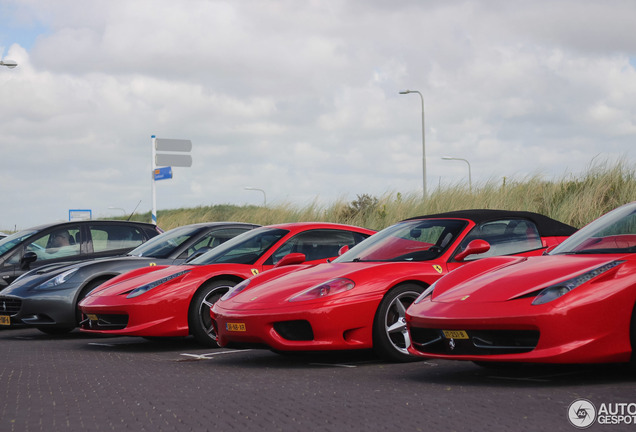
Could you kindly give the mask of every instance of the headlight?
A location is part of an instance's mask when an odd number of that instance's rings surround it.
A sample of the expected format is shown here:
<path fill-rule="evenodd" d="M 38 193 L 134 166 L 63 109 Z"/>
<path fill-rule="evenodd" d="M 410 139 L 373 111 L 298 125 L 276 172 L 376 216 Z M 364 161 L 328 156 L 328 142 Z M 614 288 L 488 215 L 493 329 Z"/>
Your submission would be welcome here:
<path fill-rule="evenodd" d="M 289 299 L 290 302 L 304 301 L 317 299 L 343 292 L 350 290 L 356 285 L 352 280 L 344 278 L 336 278 L 305 290 Z"/>
<path fill-rule="evenodd" d="M 190 272 L 190 270 L 186 270 L 179 272 L 169 276 L 162 278 L 158 280 L 138 287 L 129 292 L 126 298 L 133 298 L 142 294 L 158 286 L 167 282 Z"/>
<path fill-rule="evenodd" d="M 245 280 L 231 288 L 217 301 L 225 301 L 230 299 L 237 295 L 241 292 L 250 284 L 251 280 L 249 279 L 245 279 Z"/>
<path fill-rule="evenodd" d="M 614 261 L 604 265 L 585 273 L 570 279 L 543 289 L 537 296 L 532 303 L 532 305 L 539 305 L 547 303 L 560 297 L 581 285 L 598 276 L 612 269 L 625 261 Z"/>
<path fill-rule="evenodd" d="M 65 282 L 78 271 L 78 268 L 74 268 L 64 272 L 54 277 L 39 285 L 36 289 L 52 289 L 64 283 Z"/>
<path fill-rule="evenodd" d="M 431 284 L 424 292 L 417 297 L 413 304 L 417 304 L 424 300 L 426 298 L 432 295 L 433 292 L 436 284 L 436 282 L 432 284 Z"/>

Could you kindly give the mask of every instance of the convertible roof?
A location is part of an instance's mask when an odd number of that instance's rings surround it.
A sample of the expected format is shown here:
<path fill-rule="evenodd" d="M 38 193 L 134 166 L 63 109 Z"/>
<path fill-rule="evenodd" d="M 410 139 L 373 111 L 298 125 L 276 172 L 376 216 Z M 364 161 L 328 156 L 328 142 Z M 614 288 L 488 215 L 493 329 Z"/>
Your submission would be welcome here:
<path fill-rule="evenodd" d="M 518 218 L 530 220 L 536 225 L 540 235 L 543 237 L 548 236 L 569 236 L 576 232 L 577 228 L 571 226 L 536 212 L 485 209 L 470 209 L 466 210 L 453 211 L 410 218 L 405 220 L 422 219 L 457 218 L 473 220 L 477 224 L 493 220 L 502 219 Z"/>

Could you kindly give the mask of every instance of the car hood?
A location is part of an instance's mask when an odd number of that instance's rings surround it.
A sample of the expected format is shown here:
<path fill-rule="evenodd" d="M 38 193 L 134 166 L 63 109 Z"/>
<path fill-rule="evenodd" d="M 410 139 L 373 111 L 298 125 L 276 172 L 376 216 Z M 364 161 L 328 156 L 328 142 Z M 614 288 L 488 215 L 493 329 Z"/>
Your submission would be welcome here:
<path fill-rule="evenodd" d="M 365 295 L 376 292 L 384 292 L 387 285 L 386 279 L 378 276 L 384 274 L 394 276 L 396 272 L 391 272 L 391 269 L 403 268 L 405 263 L 384 263 L 345 262 L 341 263 L 325 263 L 309 268 L 301 269 L 272 278 L 267 277 L 267 273 L 253 278 L 245 290 L 230 300 L 220 302 L 220 307 L 247 309 L 257 309 L 286 304 L 291 297 L 303 291 L 336 278 L 346 278 L 352 280 L 357 285 L 351 290 L 346 292 L 345 296 Z M 335 295 L 308 301 L 303 301 L 302 304 L 320 303 L 341 297 L 341 295 Z M 415 263 L 409 263 L 412 271 Z"/>
<path fill-rule="evenodd" d="M 92 267 L 98 267 L 103 268 L 103 266 L 112 264 L 114 268 L 119 264 L 135 262 L 146 262 L 151 260 L 149 258 L 133 256 L 119 256 L 121 257 L 102 258 L 72 263 L 67 262 L 63 263 L 52 264 L 40 267 L 24 274 L 5 289 L 2 294 L 7 294 L 24 290 L 36 287 L 61 274 L 75 269 L 88 271 L 90 273 Z"/>
<path fill-rule="evenodd" d="M 538 292 L 547 287 L 575 277 L 590 271 L 603 265 L 621 259 L 621 255 L 557 255 L 555 256 L 541 256 L 510 260 L 505 265 L 487 270 L 484 266 L 489 262 L 482 259 L 480 271 L 476 275 L 470 265 L 468 265 L 453 272 L 438 281 L 432 295 L 432 301 L 445 303 L 461 301 L 466 302 L 503 302 Z M 490 262 L 497 263 L 501 262 L 494 259 Z"/>
<path fill-rule="evenodd" d="M 248 272 L 249 266 L 241 264 L 211 264 L 209 265 L 165 265 L 149 266 L 130 271 L 111 279 L 98 287 L 97 289 L 91 292 L 90 297 L 103 296 L 120 295 L 131 291 L 141 286 L 148 284 L 154 284 L 158 287 L 174 286 L 175 284 L 179 284 L 179 289 L 187 284 L 194 287 L 198 286 L 203 281 L 211 278 L 217 275 L 225 275 L 242 274 Z M 152 290 L 153 293 L 160 292 L 161 290 Z"/>

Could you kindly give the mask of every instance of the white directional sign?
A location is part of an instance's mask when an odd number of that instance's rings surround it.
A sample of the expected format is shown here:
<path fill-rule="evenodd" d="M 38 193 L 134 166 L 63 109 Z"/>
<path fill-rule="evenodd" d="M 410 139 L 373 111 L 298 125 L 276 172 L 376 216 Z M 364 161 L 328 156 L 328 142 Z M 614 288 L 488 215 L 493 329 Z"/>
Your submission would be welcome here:
<path fill-rule="evenodd" d="M 190 152 L 192 148 L 192 144 L 191 140 L 172 139 L 156 138 L 155 141 L 155 147 L 157 151 L 162 151 L 185 152 Z"/>
<path fill-rule="evenodd" d="M 176 154 L 171 154 L 157 153 L 155 159 L 156 166 L 164 166 L 187 167 L 192 167 L 192 158 L 190 155 Z"/>

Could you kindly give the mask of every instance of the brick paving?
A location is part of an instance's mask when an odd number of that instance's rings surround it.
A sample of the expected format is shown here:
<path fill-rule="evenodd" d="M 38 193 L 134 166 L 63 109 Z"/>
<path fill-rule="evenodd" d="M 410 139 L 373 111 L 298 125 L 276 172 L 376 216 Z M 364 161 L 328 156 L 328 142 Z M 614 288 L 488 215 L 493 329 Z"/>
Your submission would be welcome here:
<path fill-rule="evenodd" d="M 284 356 L 261 350 L 235 352 L 202 348 L 189 339 L 155 342 L 137 338 L 101 338 L 76 332 L 58 337 L 45 335 L 34 329 L 5 329 L 0 332 L 0 431 L 237 431 L 511 431 L 576 431 L 567 421 L 567 408 L 575 399 L 586 398 L 596 403 L 636 402 L 635 379 L 622 367 L 523 368 L 503 371 L 483 369 L 470 363 L 431 361 L 403 364 L 385 364 L 368 353 Z M 596 424 L 587 430 L 636 431 L 636 427 L 603 426 Z"/>

